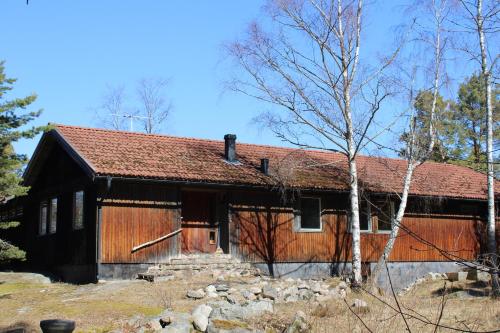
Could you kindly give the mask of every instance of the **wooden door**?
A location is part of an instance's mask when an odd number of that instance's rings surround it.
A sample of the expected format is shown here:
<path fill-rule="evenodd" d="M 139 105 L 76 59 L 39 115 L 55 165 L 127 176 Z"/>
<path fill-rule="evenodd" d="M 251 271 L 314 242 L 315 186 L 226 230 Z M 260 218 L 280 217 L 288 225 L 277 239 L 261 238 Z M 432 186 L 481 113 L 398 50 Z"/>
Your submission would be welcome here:
<path fill-rule="evenodd" d="M 216 251 L 217 247 L 217 240 L 216 207 L 216 197 L 214 193 L 206 192 L 193 192 L 187 191 L 182 193 L 182 244 L 182 253 L 186 254 L 193 253 L 212 253 Z"/>

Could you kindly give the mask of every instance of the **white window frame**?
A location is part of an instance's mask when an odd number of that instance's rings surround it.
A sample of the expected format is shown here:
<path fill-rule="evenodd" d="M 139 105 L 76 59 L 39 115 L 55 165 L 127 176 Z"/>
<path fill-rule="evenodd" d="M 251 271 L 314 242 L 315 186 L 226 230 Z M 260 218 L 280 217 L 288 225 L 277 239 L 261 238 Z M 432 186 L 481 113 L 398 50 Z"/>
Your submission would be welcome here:
<path fill-rule="evenodd" d="M 58 210 L 58 198 L 56 197 L 52 197 L 48 202 L 49 209 L 48 210 L 48 222 L 47 233 L 50 234 L 55 234 L 57 231 Z M 55 216 L 53 215 L 54 211 L 53 212 L 54 204 L 55 201 Z M 52 217 L 55 217 L 55 221 L 53 221 Z"/>
<path fill-rule="evenodd" d="M 386 234 L 390 234 L 394 226 L 395 222 L 395 208 L 394 201 L 390 200 L 389 200 L 391 219 L 391 226 L 389 230 L 380 230 L 380 223 L 377 223 L 377 233 Z M 380 222 L 379 220 L 378 222 Z"/>
<path fill-rule="evenodd" d="M 297 226 L 296 231 L 299 232 L 322 232 L 323 230 L 322 214 L 321 199 L 320 197 L 301 197 L 299 200 L 299 205 L 300 205 L 298 215 L 296 212 L 294 217 L 296 220 Z M 316 200 L 318 201 L 319 217 L 319 228 L 303 228 L 302 225 L 302 205 L 301 201 L 304 199 L 311 199 Z"/>
<path fill-rule="evenodd" d="M 39 205 L 39 209 L 38 230 L 38 234 L 39 236 L 43 236 L 47 234 L 48 228 L 48 218 L 49 210 L 48 201 L 46 200 L 42 200 Z M 44 218 L 45 220 L 45 224 L 43 229 L 43 224 L 42 222 Z M 45 213 L 43 213 L 43 208 L 45 208 Z"/>
<path fill-rule="evenodd" d="M 73 230 L 79 230 L 84 229 L 85 225 L 85 220 L 84 222 L 85 214 L 84 208 L 85 206 L 85 194 L 84 190 L 78 190 L 73 192 L 72 205 L 73 203 L 72 226 Z M 81 217 L 81 225 L 76 225 L 76 198 L 78 193 L 82 193 L 82 198 Z"/>

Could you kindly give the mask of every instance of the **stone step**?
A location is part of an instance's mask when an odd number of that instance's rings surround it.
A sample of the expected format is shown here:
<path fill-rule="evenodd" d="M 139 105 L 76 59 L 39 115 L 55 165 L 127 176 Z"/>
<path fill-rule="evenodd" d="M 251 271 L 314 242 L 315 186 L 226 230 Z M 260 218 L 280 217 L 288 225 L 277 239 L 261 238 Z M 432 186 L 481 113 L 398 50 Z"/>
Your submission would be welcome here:
<path fill-rule="evenodd" d="M 173 265 L 203 265 L 226 264 L 238 264 L 241 262 L 240 261 L 236 259 L 216 258 L 197 258 L 193 259 L 181 258 L 174 258 L 170 259 L 170 264 Z"/>
<path fill-rule="evenodd" d="M 182 255 L 169 259 L 170 263 L 160 264 L 155 265 L 148 268 L 147 272 L 146 272 L 137 277 L 143 279 L 150 281 L 163 277 L 167 277 L 170 275 L 174 275 L 180 271 L 203 271 L 212 269 L 224 271 L 233 270 L 252 270 L 253 266 L 249 263 L 242 263 L 239 259 L 235 258 L 228 254 L 194 254 L 190 255 Z"/>
<path fill-rule="evenodd" d="M 198 254 L 181 254 L 172 258 L 189 258 L 193 259 L 200 258 L 222 258 L 231 259 L 234 257 L 230 254 L 218 253 L 200 253 Z"/>

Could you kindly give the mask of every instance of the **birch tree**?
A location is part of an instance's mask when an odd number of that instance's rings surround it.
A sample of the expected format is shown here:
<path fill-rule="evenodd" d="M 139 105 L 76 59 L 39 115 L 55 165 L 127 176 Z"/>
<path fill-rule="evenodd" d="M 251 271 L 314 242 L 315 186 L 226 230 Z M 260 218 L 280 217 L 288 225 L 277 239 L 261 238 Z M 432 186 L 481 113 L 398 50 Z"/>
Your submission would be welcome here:
<path fill-rule="evenodd" d="M 493 75 L 499 57 L 498 48 L 498 38 L 496 39 L 497 45 L 493 44 L 493 48 L 488 47 L 488 37 L 492 37 L 494 42 L 500 28 L 498 18 L 500 10 L 500 4 L 498 1 L 472 0 L 460 0 L 466 19 L 464 20 L 457 20 L 456 24 L 466 32 L 475 34 L 475 47 L 466 44 L 460 49 L 479 63 L 485 91 L 486 106 L 487 140 L 486 149 L 487 163 L 488 210 L 487 233 L 487 242 L 488 260 L 491 264 L 492 268 L 491 272 L 492 284 L 492 288 L 494 297 L 500 297 L 500 288 L 498 266 L 498 258 L 496 237 L 495 212 L 495 181 L 493 151 L 494 130 L 492 93 Z"/>
<path fill-rule="evenodd" d="M 101 105 L 99 109 L 101 112 L 97 114 L 98 117 L 105 127 L 110 128 L 116 130 L 126 130 L 125 118 L 122 117 L 125 111 L 124 109 L 125 91 L 123 85 L 118 87 L 107 87 L 107 92 L 103 95 Z"/>
<path fill-rule="evenodd" d="M 107 128 L 118 130 L 124 130 L 128 129 L 133 131 L 134 123 L 139 122 L 144 132 L 149 134 L 162 132 L 165 126 L 165 124 L 173 109 L 173 105 L 171 101 L 167 99 L 167 89 L 169 81 L 162 78 L 143 78 L 137 82 L 136 87 L 135 94 L 127 94 L 126 86 L 109 86 L 102 98 L 101 104 L 97 111 L 97 116 L 102 124 Z"/>
<path fill-rule="evenodd" d="M 358 174 L 356 157 L 365 144 L 381 104 L 391 95 L 391 90 L 384 78 L 385 72 L 397 55 L 398 48 L 376 64 L 361 57 L 365 7 L 363 0 L 346 1 L 340 0 L 272 0 L 267 3 L 266 9 L 270 21 L 268 26 L 252 22 L 245 38 L 228 46 L 229 53 L 242 70 L 243 75 L 230 82 L 230 88 L 269 104 L 274 108 L 260 117 L 281 140 L 302 148 L 311 148 L 340 152 L 345 156 L 349 174 L 350 219 L 352 227 L 352 284 L 357 287 L 361 282 L 361 265 Z"/>
<path fill-rule="evenodd" d="M 140 80 L 137 89 L 137 95 L 140 102 L 139 114 L 142 116 L 142 122 L 145 133 L 155 133 L 159 132 L 170 114 L 172 109 L 172 103 L 165 98 L 165 91 L 168 85 L 168 80 L 162 79 L 153 79 L 149 78 Z"/>
<path fill-rule="evenodd" d="M 387 217 L 393 220 L 391 231 L 388 240 L 371 276 L 372 282 L 376 284 L 385 264 L 391 253 L 400 230 L 406 208 L 414 171 L 432 155 L 436 141 L 435 118 L 444 64 L 444 56 L 447 45 L 447 39 L 444 34 L 446 22 L 450 12 L 449 0 L 427 0 L 418 2 L 419 7 L 425 9 L 423 14 L 428 16 L 416 20 L 417 34 L 415 42 L 424 44 L 432 50 L 433 57 L 431 61 L 431 87 L 427 88 L 432 95 L 432 99 L 428 122 L 417 122 L 415 102 L 416 100 L 413 86 L 416 79 L 415 76 L 418 69 L 414 66 L 411 72 L 409 92 L 410 111 L 408 130 L 405 136 L 406 143 L 403 155 L 407 161 L 406 172 L 403 181 L 399 207 L 394 217 Z M 430 21 L 430 27 L 425 23 Z"/>

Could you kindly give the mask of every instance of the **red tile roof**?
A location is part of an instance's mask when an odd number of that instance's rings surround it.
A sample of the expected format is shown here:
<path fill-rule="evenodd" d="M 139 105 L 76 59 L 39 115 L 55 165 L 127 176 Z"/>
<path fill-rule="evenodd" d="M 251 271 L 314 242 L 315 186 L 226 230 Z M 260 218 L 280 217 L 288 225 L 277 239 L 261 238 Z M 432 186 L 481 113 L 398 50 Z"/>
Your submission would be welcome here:
<path fill-rule="evenodd" d="M 89 165 L 96 175 L 103 175 L 225 184 L 250 185 L 267 185 L 274 184 L 272 178 L 263 174 L 259 169 L 261 158 L 269 158 L 271 174 L 285 176 L 293 186 L 311 189 L 348 190 L 347 163 L 345 157 L 339 153 L 236 143 L 238 163 L 228 163 L 224 158 L 224 142 L 220 141 L 137 133 L 70 126 L 56 125 L 56 130 Z M 486 176 L 471 169 L 450 164 L 427 162 L 416 169 L 411 189 L 411 194 L 418 195 L 478 199 L 486 199 Z M 398 159 L 361 156 L 357 157 L 358 171 L 362 185 L 371 191 L 386 193 L 401 192 L 406 162 Z M 289 170 L 284 172 L 276 170 Z"/>

